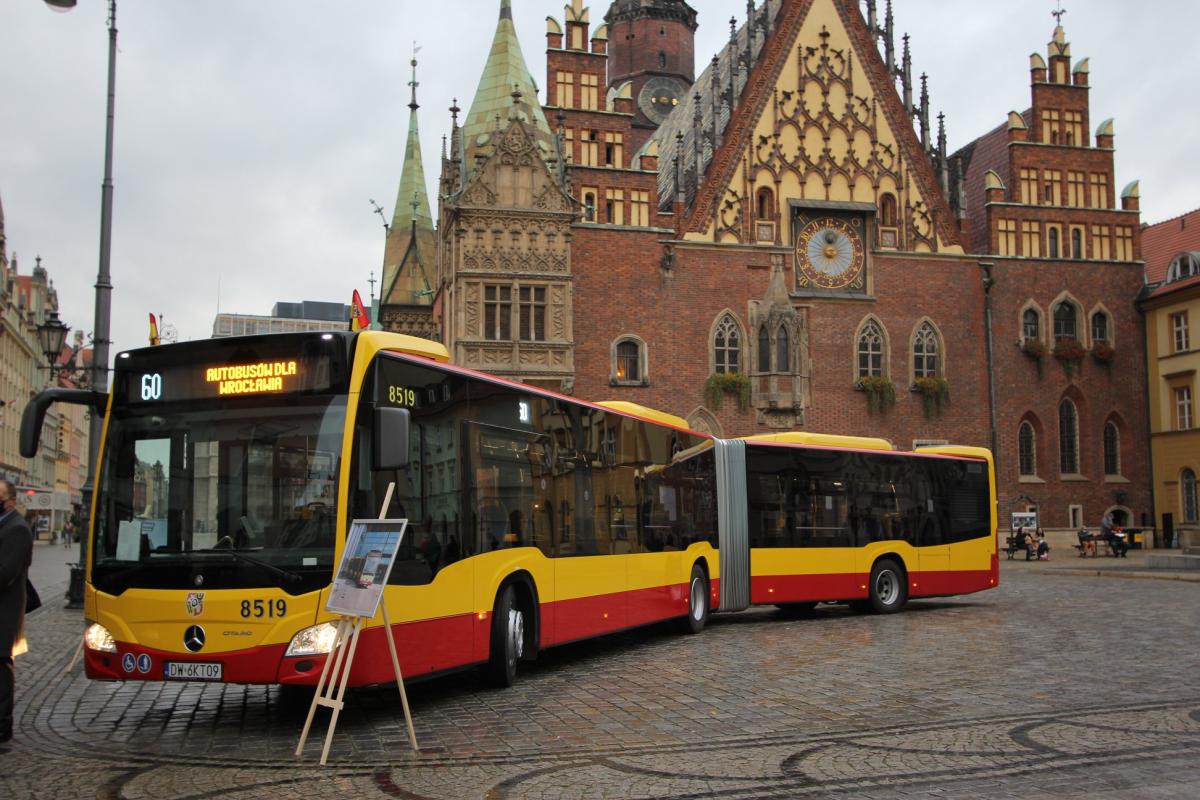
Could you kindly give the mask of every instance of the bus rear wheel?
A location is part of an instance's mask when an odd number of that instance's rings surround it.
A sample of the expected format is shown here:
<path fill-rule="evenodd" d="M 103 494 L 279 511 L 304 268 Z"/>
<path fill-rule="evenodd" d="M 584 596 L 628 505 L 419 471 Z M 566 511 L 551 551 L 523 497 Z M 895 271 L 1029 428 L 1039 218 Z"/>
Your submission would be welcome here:
<path fill-rule="evenodd" d="M 875 564 L 871 573 L 869 589 L 869 604 L 874 612 L 882 614 L 894 613 L 902 609 L 907 599 L 907 583 L 905 575 L 899 565 L 891 559 L 882 559 Z"/>
<path fill-rule="evenodd" d="M 696 634 L 701 632 L 705 627 L 709 614 L 709 584 L 703 568 L 698 563 L 693 565 L 689 582 L 688 597 L 688 613 L 680 622 L 680 631 L 687 634 Z"/>
<path fill-rule="evenodd" d="M 514 587 L 510 584 L 504 587 L 498 596 L 493 610 L 489 661 L 485 669 L 485 677 L 491 685 L 499 687 L 510 687 L 516 679 L 517 663 L 524 655 L 526 621 L 524 613 L 518 604 Z"/>

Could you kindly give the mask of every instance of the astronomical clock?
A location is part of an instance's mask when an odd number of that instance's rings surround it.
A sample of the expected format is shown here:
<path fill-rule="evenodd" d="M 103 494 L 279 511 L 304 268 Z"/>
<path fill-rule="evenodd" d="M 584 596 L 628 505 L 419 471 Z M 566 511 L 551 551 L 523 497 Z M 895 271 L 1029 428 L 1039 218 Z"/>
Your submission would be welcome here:
<path fill-rule="evenodd" d="M 866 244 L 863 218 L 858 215 L 849 216 L 814 210 L 798 214 L 793 228 L 796 232 L 794 255 L 798 289 L 803 291 L 826 290 L 861 293 L 865 288 Z"/>
<path fill-rule="evenodd" d="M 638 107 L 649 120 L 656 124 L 661 124 L 672 111 L 682 102 L 687 90 L 687 85 L 675 78 L 664 76 L 653 76 L 642 86 L 637 98 Z"/>

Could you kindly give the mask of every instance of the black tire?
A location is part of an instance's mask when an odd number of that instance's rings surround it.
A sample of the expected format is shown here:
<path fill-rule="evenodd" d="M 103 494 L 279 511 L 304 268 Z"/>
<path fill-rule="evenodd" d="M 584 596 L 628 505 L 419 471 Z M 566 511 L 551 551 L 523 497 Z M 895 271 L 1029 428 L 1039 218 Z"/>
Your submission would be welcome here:
<path fill-rule="evenodd" d="M 679 626 L 680 631 L 686 634 L 699 634 L 704 628 L 710 613 L 709 602 L 709 583 L 706 575 L 700 564 L 696 562 L 692 569 L 688 587 L 689 606 L 687 615 L 681 619 Z"/>
<path fill-rule="evenodd" d="M 488 683 L 497 687 L 510 687 L 515 680 L 518 662 L 524 654 L 526 636 L 525 631 L 525 613 L 518 604 L 514 587 L 510 584 L 504 587 L 498 595 L 493 612 L 489 661 L 485 668 L 485 677 Z"/>
<path fill-rule="evenodd" d="M 901 567 L 892 559 L 880 559 L 874 566 L 871 573 L 869 588 L 869 600 L 871 608 L 875 613 L 888 614 L 900 611 L 907 601 L 907 579 Z"/>
<path fill-rule="evenodd" d="M 805 617 L 813 614 L 817 605 L 816 601 L 809 601 L 807 602 L 796 602 L 776 604 L 777 608 L 781 611 L 783 615 L 790 617 Z"/>

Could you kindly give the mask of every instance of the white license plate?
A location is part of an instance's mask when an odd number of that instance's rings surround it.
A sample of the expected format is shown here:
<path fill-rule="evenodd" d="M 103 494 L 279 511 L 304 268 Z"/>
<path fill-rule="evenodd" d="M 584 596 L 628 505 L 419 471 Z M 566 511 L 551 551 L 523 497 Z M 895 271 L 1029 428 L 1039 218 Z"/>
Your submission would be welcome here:
<path fill-rule="evenodd" d="M 210 662 L 175 662 L 167 661 L 164 666 L 166 680 L 223 681 L 223 664 Z"/>

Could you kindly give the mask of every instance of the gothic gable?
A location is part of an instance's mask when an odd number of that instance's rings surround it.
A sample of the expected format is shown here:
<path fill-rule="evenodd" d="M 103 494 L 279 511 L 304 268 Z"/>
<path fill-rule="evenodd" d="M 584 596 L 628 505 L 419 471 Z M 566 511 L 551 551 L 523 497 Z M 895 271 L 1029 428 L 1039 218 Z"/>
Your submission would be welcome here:
<path fill-rule="evenodd" d="M 907 251 L 961 252 L 952 212 L 856 5 L 845 0 L 801 0 L 784 4 L 749 76 L 720 145 L 708 165 L 684 224 L 689 238 L 721 242 L 792 242 L 788 204 L 791 199 L 805 203 L 852 203 L 894 209 L 894 222 L 881 245 Z"/>
<path fill-rule="evenodd" d="M 544 158 L 536 140 L 531 137 L 525 125 L 515 120 L 511 120 L 493 141 L 495 145 L 473 171 L 459 199 L 459 205 L 467 207 L 490 207 L 534 210 L 543 212 L 573 214 L 573 203 L 560 188 L 551 167 Z"/>

